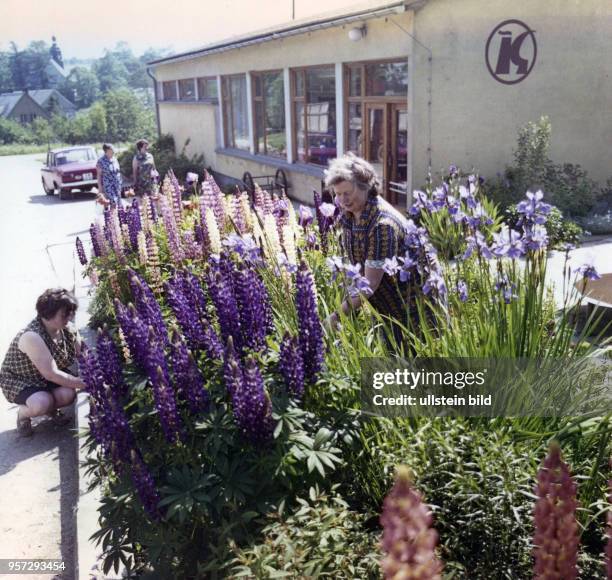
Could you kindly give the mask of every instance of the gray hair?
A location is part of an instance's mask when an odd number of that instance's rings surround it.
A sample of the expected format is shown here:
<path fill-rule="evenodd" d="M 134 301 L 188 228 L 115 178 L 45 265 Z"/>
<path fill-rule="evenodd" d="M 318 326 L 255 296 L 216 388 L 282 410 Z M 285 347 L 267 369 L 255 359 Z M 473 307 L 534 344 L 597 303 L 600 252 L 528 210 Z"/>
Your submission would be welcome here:
<path fill-rule="evenodd" d="M 362 191 L 367 191 L 370 196 L 374 196 L 378 194 L 380 190 L 381 184 L 372 165 L 366 160 L 351 153 L 348 153 L 341 157 L 331 160 L 328 168 L 325 172 L 325 187 L 330 188 L 343 181 L 347 181 L 352 183 Z"/>

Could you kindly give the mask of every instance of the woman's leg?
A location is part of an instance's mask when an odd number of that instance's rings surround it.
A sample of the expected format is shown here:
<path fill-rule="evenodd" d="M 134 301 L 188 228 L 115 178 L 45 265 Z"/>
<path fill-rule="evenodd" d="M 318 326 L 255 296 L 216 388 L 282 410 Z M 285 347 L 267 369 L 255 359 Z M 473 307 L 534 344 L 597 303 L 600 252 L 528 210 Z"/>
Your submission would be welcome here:
<path fill-rule="evenodd" d="M 55 408 L 55 400 L 52 394 L 46 391 L 38 391 L 28 397 L 24 405 L 20 405 L 18 413 L 20 418 L 30 418 L 44 415 L 52 412 Z"/>
<path fill-rule="evenodd" d="M 70 405 L 75 399 L 76 395 L 76 391 L 71 388 L 59 386 L 53 389 L 52 393 L 55 403 L 56 408 L 64 407 Z"/>

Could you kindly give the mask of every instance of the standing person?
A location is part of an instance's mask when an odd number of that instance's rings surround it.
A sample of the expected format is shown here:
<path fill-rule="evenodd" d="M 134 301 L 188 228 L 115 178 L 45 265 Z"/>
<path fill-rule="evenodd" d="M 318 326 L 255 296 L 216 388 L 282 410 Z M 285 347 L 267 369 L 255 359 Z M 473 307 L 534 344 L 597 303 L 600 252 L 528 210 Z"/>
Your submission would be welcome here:
<path fill-rule="evenodd" d="M 114 204 L 118 205 L 120 204 L 122 188 L 122 179 L 120 167 L 118 161 L 115 156 L 114 147 L 110 144 L 106 142 L 103 146 L 104 155 L 97 161 L 98 200 L 104 205 Z"/>
<path fill-rule="evenodd" d="M 56 424 L 64 424 L 70 421 L 57 410 L 71 404 L 76 396 L 76 390 L 84 388 L 84 382 L 68 370 L 80 352 L 80 342 L 77 333 L 67 328 L 69 322 L 73 319 L 78 305 L 73 293 L 61 288 L 47 289 L 37 300 L 36 305 L 37 317 L 15 336 L 10 345 L 0 369 L 0 388 L 8 401 L 19 405 L 17 417 L 17 430 L 23 436 L 33 435 L 31 417 L 49 415 Z"/>
<path fill-rule="evenodd" d="M 153 155 L 148 152 L 149 142 L 145 139 L 139 139 L 136 144 L 137 154 L 133 157 L 132 166 L 132 174 L 134 193 L 138 196 L 142 196 L 146 194 L 151 194 L 153 190 L 153 171 L 156 171 L 155 163 Z"/>
<path fill-rule="evenodd" d="M 350 153 L 330 162 L 325 174 L 325 186 L 333 191 L 342 213 L 340 218 L 341 240 L 344 256 L 352 265 L 361 265 L 361 271 L 368 281 L 372 293 L 367 298 L 363 294 L 345 299 L 341 307 L 343 314 L 359 308 L 366 299 L 379 313 L 406 326 L 408 319 L 408 284 L 400 281 L 398 277 L 387 274 L 383 268 L 386 259 L 405 254 L 405 239 L 408 233 L 408 220 L 380 196 L 380 182 L 371 163 Z M 333 312 L 326 321 L 327 327 L 334 330 L 338 327 L 339 313 Z M 394 324 L 393 332 L 396 343 L 401 342 L 402 328 Z"/>

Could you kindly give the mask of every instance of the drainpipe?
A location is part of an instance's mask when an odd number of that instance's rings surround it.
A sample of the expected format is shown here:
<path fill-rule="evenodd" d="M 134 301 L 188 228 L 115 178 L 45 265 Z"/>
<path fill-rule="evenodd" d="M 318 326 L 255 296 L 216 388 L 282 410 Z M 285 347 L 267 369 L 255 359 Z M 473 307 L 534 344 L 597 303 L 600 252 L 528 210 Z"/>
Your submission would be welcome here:
<path fill-rule="evenodd" d="M 151 72 L 151 68 L 146 66 L 146 71 L 148 76 L 152 79 L 153 83 L 155 103 L 156 118 L 158 138 L 162 137 L 161 136 L 161 131 L 159 110 L 158 97 L 158 89 L 157 80 Z"/>

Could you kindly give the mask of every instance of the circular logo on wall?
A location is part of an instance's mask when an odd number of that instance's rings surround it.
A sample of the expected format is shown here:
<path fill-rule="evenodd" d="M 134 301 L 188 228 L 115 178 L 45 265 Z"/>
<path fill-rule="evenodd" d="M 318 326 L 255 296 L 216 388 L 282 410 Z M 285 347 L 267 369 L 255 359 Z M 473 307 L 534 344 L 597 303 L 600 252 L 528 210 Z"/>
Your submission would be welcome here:
<path fill-rule="evenodd" d="M 485 54 L 487 67 L 492 76 L 502 84 L 515 84 L 520 82 L 528 76 L 533 68 L 537 55 L 537 46 L 534 31 L 520 20 L 512 19 L 501 22 L 492 32 L 487 39 Z"/>

